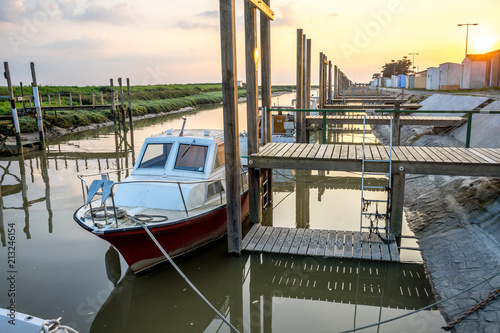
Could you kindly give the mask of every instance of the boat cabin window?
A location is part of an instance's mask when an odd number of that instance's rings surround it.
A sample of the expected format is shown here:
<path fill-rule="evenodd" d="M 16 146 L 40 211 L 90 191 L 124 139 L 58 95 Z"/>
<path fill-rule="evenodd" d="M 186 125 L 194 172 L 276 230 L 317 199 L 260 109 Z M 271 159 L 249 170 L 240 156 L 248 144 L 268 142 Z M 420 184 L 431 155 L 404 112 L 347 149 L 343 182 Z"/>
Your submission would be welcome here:
<path fill-rule="evenodd" d="M 216 156 L 214 168 L 215 169 L 224 165 L 225 163 L 225 157 L 224 146 L 223 144 L 219 144 L 217 147 L 217 151 Z"/>
<path fill-rule="evenodd" d="M 140 164 L 138 168 L 164 168 L 170 151 L 173 143 L 165 143 L 163 144 L 148 144 L 145 151 Z"/>
<path fill-rule="evenodd" d="M 180 144 L 178 152 L 177 159 L 175 163 L 175 169 L 193 171 L 204 172 L 205 162 L 207 155 L 208 150 L 208 146 L 195 145 L 191 144 Z"/>

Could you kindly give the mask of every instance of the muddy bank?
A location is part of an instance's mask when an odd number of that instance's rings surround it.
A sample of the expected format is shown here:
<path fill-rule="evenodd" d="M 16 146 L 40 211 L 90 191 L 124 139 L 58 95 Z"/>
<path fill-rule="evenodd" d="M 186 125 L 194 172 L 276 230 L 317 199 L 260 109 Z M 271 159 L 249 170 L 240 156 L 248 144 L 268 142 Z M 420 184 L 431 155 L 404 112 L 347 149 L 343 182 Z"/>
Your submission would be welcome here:
<path fill-rule="evenodd" d="M 405 201 L 405 213 L 409 226 L 418 238 L 426 268 L 431 279 L 435 294 L 440 301 L 472 287 L 472 289 L 440 305 L 440 310 L 448 322 L 454 319 L 482 300 L 492 291 L 500 287 L 500 274 L 487 282 L 474 287 L 478 283 L 500 272 L 500 179 L 481 177 L 455 177 L 431 175 L 408 175 L 406 176 Z M 456 332 L 500 332 L 500 297 L 490 302 L 455 326 Z M 464 147 L 463 143 L 446 133 L 435 134 L 432 127 L 424 127 L 402 126 L 401 145 Z M 377 126 L 374 131 L 378 138 L 387 144 L 389 131 L 388 126 Z"/>

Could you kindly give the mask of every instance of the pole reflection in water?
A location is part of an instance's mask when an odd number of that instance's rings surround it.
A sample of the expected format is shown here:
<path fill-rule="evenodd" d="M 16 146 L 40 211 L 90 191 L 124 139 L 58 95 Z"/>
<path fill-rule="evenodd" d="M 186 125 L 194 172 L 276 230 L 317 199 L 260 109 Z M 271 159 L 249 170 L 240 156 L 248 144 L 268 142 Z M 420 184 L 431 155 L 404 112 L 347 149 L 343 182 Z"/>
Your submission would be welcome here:
<path fill-rule="evenodd" d="M 338 260 L 265 254 L 244 255 L 238 258 L 225 256 L 225 242 L 221 241 L 179 262 L 180 268 L 216 307 L 242 332 L 306 332 L 308 327 L 314 331 L 337 331 L 351 329 L 406 313 L 434 303 L 431 288 L 421 264 L 407 264 L 363 262 L 355 260 Z M 91 328 L 92 333 L 111 332 L 134 332 L 142 331 L 161 332 L 229 332 L 229 328 L 209 309 L 187 285 L 172 267 L 167 266 L 146 275 L 136 276 L 128 270 L 98 312 Z M 404 319 L 382 326 L 382 332 L 398 332 L 409 328 L 412 321 Z M 440 314 L 435 309 L 418 315 L 439 323 Z M 376 328 L 366 332 L 376 332 Z"/>

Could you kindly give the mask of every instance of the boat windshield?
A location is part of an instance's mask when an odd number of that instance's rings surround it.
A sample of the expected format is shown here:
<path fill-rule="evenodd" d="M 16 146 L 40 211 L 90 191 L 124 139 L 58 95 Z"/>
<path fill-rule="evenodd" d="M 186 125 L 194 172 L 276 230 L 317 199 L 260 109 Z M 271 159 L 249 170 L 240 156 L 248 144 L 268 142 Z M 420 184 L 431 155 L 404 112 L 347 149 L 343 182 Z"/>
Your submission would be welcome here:
<path fill-rule="evenodd" d="M 138 168 L 164 168 L 173 143 L 161 143 L 157 144 L 155 143 L 153 144 L 148 144 L 145 151 L 140 164 Z"/>
<path fill-rule="evenodd" d="M 208 148 L 207 146 L 195 145 L 191 144 L 180 144 L 175 165 L 175 169 L 193 171 L 204 172 L 205 164 Z"/>

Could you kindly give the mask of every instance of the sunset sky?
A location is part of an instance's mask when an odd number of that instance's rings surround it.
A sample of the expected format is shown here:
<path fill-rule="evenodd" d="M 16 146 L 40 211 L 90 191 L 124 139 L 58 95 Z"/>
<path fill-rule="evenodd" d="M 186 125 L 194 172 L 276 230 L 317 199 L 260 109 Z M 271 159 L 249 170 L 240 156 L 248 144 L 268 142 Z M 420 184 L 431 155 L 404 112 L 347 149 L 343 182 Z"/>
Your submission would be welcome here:
<path fill-rule="evenodd" d="M 220 59 L 219 1 L 215 0 L 133 0 L 0 0 L 0 59 L 9 62 L 13 81 L 17 85 L 21 80 L 25 85 L 31 82 L 29 62 L 36 62 L 38 83 L 44 85 L 107 85 L 110 78 L 129 77 L 132 84 L 155 84 L 221 82 Z M 415 62 L 420 70 L 446 62 L 462 62 L 465 51 L 465 27 L 458 27 L 457 23 L 479 23 L 469 29 L 469 53 L 481 53 L 500 49 L 500 0 L 457 1 L 403 0 L 364 0 L 352 1 L 328 0 L 270 0 L 277 19 L 272 24 L 272 84 L 295 84 L 296 28 L 302 28 L 307 37 L 312 39 L 313 68 L 313 84 L 317 84 L 319 52 L 323 52 L 355 82 L 368 82 L 384 63 L 418 51 Z M 238 63 L 238 79 L 245 81 L 243 17 L 243 0 L 236 0 Z M 0 85 L 7 85 L 3 78 Z"/>

